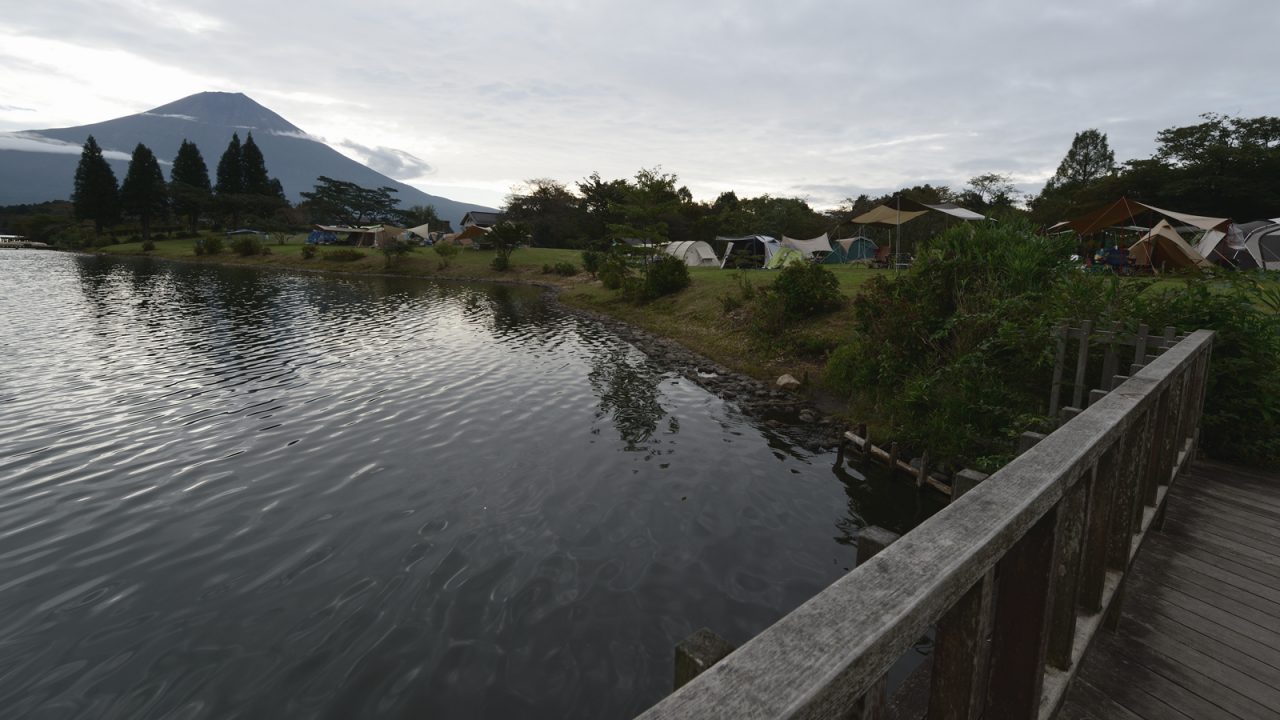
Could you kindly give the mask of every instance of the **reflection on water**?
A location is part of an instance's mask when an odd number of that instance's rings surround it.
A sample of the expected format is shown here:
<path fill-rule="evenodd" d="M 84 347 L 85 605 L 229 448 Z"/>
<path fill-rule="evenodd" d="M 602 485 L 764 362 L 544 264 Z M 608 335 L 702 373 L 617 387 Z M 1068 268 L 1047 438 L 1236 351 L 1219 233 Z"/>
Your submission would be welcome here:
<path fill-rule="evenodd" d="M 857 529 L 871 522 L 903 531 L 928 513 L 912 489 L 832 468 L 833 455 L 806 452 L 782 429 L 765 428 L 592 323 L 563 313 L 532 288 L 447 285 L 400 279 L 328 277 L 9 250 L 0 262 L 0 608 L 0 704 L 6 717 L 628 717 L 670 690 L 672 644 L 702 625 L 744 642 L 850 568 Z"/>

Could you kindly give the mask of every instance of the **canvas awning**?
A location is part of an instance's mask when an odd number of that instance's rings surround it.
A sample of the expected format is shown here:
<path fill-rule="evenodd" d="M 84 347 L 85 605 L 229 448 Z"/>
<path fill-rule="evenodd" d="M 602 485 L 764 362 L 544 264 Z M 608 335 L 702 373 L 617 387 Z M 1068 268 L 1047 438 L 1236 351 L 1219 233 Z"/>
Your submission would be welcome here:
<path fill-rule="evenodd" d="M 824 255 L 832 251 L 832 247 L 828 235 L 825 233 L 814 238 L 806 240 L 800 240 L 784 236 L 781 244 L 785 247 L 790 247 L 799 251 L 807 258 L 811 258 L 820 253 Z"/>
<path fill-rule="evenodd" d="M 1135 217 L 1149 212 L 1206 230 L 1218 229 L 1225 232 L 1230 223 L 1230 219 L 1194 215 L 1167 210 L 1122 197 L 1111 205 L 1065 223 L 1069 227 L 1083 237 L 1126 222 L 1131 222 Z"/>
<path fill-rule="evenodd" d="M 875 224 L 896 226 L 905 223 L 931 211 L 942 213 L 952 217 L 968 221 L 985 220 L 985 216 L 952 203 L 944 203 L 928 204 L 904 198 L 880 205 L 854 218 L 850 222 L 857 224 Z"/>

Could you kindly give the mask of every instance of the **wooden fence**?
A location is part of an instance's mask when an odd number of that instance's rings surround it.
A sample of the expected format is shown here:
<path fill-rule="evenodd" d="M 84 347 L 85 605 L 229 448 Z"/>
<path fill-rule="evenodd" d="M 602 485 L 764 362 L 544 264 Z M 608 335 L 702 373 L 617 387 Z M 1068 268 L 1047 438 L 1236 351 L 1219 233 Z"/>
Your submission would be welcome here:
<path fill-rule="evenodd" d="M 1104 382 L 1112 388 L 995 474 L 959 489 L 952 503 L 643 714 L 641 718 L 876 718 L 882 713 L 885 672 L 932 626 L 936 631 L 927 717 L 933 719 L 997 718 L 1011 720 L 1053 717 L 1075 668 L 1105 618 L 1118 616 L 1126 572 L 1149 529 L 1162 521 L 1165 492 L 1194 456 L 1214 334 L 1201 329 L 1172 344 L 1146 366 L 1126 368 L 1133 376 Z"/>

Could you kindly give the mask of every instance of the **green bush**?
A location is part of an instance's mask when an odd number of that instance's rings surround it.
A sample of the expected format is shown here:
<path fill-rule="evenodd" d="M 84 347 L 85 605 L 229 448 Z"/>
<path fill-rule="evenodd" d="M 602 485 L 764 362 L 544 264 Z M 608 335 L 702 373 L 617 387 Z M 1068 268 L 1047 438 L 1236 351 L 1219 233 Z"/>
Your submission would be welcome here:
<path fill-rule="evenodd" d="M 634 289 L 631 293 L 633 301 L 646 302 L 678 292 L 689 286 L 691 281 L 687 265 L 680 259 L 670 255 L 663 254 L 653 258 L 643 266 L 642 280 L 637 298 Z"/>
<path fill-rule="evenodd" d="M 601 267 L 603 256 L 601 252 L 593 250 L 586 250 L 581 253 L 582 268 L 594 277 L 596 276 Z"/>
<path fill-rule="evenodd" d="M 318 251 L 317 245 L 303 245 L 300 250 L 300 254 L 303 259 L 311 259 L 315 257 Z"/>
<path fill-rule="evenodd" d="M 236 235 L 230 242 L 230 249 L 236 254 L 242 257 L 247 257 L 262 254 L 264 246 L 260 238 L 256 235 Z"/>
<path fill-rule="evenodd" d="M 504 272 L 510 269 L 510 263 L 509 254 L 498 254 L 490 261 L 490 267 L 495 271 Z"/>
<path fill-rule="evenodd" d="M 217 255 L 221 253 L 223 249 L 223 242 L 221 238 L 217 236 L 210 236 L 197 239 L 194 244 L 194 251 L 196 255 Z"/>
<path fill-rule="evenodd" d="M 355 248 L 339 248 L 322 253 L 322 259 L 326 261 L 337 262 L 352 262 L 361 260 L 365 257 L 365 253 Z"/>
<path fill-rule="evenodd" d="M 149 240 L 143 242 L 141 248 L 143 252 L 151 252 L 155 250 L 156 246 L 154 242 Z"/>
<path fill-rule="evenodd" d="M 393 266 L 398 265 L 403 256 L 412 251 L 413 247 L 409 242 L 397 239 L 393 239 L 383 242 L 379 247 L 379 251 L 384 255 L 384 267 L 390 270 Z"/>
<path fill-rule="evenodd" d="M 561 276 L 573 276 L 578 274 L 579 270 L 577 266 L 570 262 L 565 262 L 557 262 L 552 268 L 553 272 Z"/>
<path fill-rule="evenodd" d="M 839 283 L 837 277 L 823 265 L 810 263 L 797 263 L 788 265 L 782 269 L 769 289 L 769 302 L 776 302 L 782 305 L 788 315 L 798 318 L 824 314 L 840 307 L 843 303 L 843 298 L 839 291 Z"/>
<path fill-rule="evenodd" d="M 437 243 L 432 247 L 438 258 L 437 265 L 438 269 L 443 270 L 449 267 L 453 259 L 459 252 L 459 247 L 451 243 Z"/>

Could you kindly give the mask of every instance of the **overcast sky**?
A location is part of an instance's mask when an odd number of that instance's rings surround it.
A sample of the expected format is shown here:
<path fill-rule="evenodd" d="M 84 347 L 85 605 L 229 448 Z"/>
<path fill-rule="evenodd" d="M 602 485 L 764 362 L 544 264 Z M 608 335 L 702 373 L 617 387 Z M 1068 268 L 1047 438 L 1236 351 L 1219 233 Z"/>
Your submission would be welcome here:
<path fill-rule="evenodd" d="M 927 182 L 960 188 L 974 174 L 1008 172 L 1023 191 L 1037 191 L 1064 155 L 1075 132 L 1095 126 L 1107 134 L 1119 160 L 1150 155 L 1158 129 L 1195 123 L 1200 112 L 1280 116 L 1280 3 L 1273 0 L 1164 0 L 805 2 L 516 0 L 456 2 L 377 0 L 337 5 L 296 0 L 44 0 L 9 9 L 0 20 L 0 131 L 79 125 L 135 113 L 205 90 L 242 91 L 340 151 L 433 194 L 496 206 L 524 178 L 549 177 L 570 183 L 598 170 L 605 178 L 632 176 L 638 168 L 661 165 L 705 201 L 730 188 L 743 197 L 765 193 L 801 197 L 824 209 L 849 196 Z"/>

